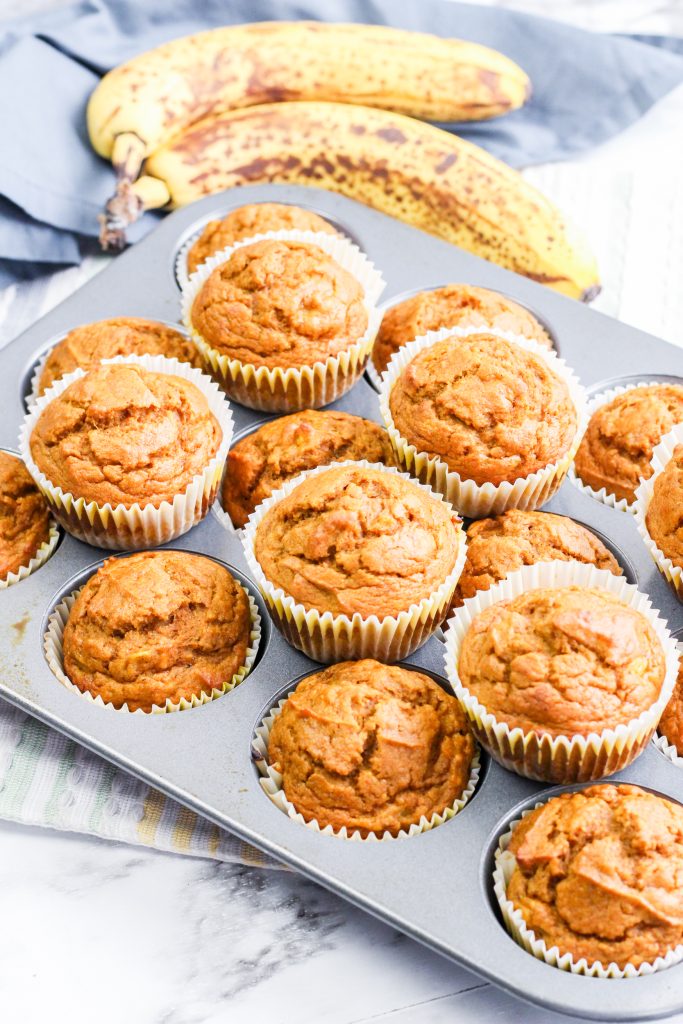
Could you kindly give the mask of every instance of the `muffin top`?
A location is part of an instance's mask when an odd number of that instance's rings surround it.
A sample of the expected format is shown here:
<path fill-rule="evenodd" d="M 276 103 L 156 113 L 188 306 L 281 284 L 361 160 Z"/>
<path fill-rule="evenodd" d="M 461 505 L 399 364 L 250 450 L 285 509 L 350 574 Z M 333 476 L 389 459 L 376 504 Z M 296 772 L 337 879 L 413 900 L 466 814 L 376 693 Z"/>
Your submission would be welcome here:
<path fill-rule="evenodd" d="M 44 365 L 38 382 L 38 393 L 41 394 L 57 380 L 79 368 L 90 371 L 103 360 L 122 355 L 161 355 L 201 367 L 198 351 L 193 343 L 177 330 L 155 321 L 132 317 L 126 318 L 122 317 L 95 322 L 78 327 L 69 332 L 50 352 Z"/>
<path fill-rule="evenodd" d="M 588 963 L 616 964 L 621 968 L 652 962 L 683 942 L 683 806 L 634 786 L 604 784 L 556 796 L 526 816 L 514 830 L 509 847 L 517 865 L 507 886 L 507 896 L 520 910 L 527 926 L 550 947 L 556 945 L 561 953 L 569 952 L 576 962 L 584 956 Z"/>
<path fill-rule="evenodd" d="M 527 309 L 497 292 L 485 288 L 463 284 L 451 284 L 434 290 L 422 291 L 392 306 L 384 315 L 373 350 L 372 359 L 378 371 L 383 373 L 396 350 L 410 341 L 430 331 L 457 326 L 495 327 L 531 338 L 547 348 L 552 348 L 550 337 L 544 327 Z"/>
<path fill-rule="evenodd" d="M 681 509 L 683 505 L 683 445 L 677 445 L 670 460 L 654 481 L 651 498 L 646 513 L 646 526 L 651 537 L 664 554 L 668 558 L 676 565 L 683 566 L 683 526 L 681 520 Z"/>
<path fill-rule="evenodd" d="M 658 732 L 666 738 L 676 749 L 679 756 L 683 757 L 683 659 L 679 664 L 679 669 L 676 684 L 672 696 L 663 713 L 658 726 Z"/>
<path fill-rule="evenodd" d="M 397 378 L 390 395 L 390 411 L 399 434 L 420 451 L 441 459 L 449 469 L 479 485 L 489 482 L 496 485 L 531 474 L 559 460 L 569 449 L 577 431 L 577 415 L 566 382 L 538 355 L 494 335 L 482 334 L 459 338 L 446 338 L 418 352 Z"/>
<path fill-rule="evenodd" d="M 49 539 L 49 518 L 47 504 L 21 459 L 0 449 L 0 580 L 4 580 L 10 573 L 16 573 L 22 566 L 27 566 L 38 550 Z"/>
<path fill-rule="evenodd" d="M 555 736 L 586 735 L 632 721 L 657 701 L 665 676 L 665 654 L 654 629 L 642 613 L 630 607 L 607 591 L 572 586 L 531 590 L 512 599 L 498 601 L 475 616 L 462 642 L 458 668 L 461 682 L 497 720 L 524 731 Z"/>
<path fill-rule="evenodd" d="M 87 581 L 71 610 L 63 636 L 64 671 L 77 688 L 119 708 L 126 702 L 130 710 L 151 710 L 153 705 L 163 706 L 167 698 L 174 702 L 220 688 L 244 665 L 251 631 L 249 604 L 244 589 L 223 566 L 209 558 L 177 550 L 144 551 L 125 558 L 111 558 Z"/>
<path fill-rule="evenodd" d="M 649 477 L 653 471 L 650 463 L 654 448 L 665 434 L 677 423 L 683 420 L 683 386 L 657 384 L 627 390 L 596 410 L 592 416 L 575 458 L 575 471 L 584 483 L 596 490 L 603 488 L 620 499 L 632 502 L 640 479 Z"/>
<path fill-rule="evenodd" d="M 363 287 L 355 277 L 318 246 L 293 241 L 265 240 L 238 248 L 228 260 L 216 267 L 202 285 L 193 302 L 191 316 L 193 326 L 209 346 L 221 354 L 245 363 L 269 368 L 310 365 L 337 355 L 360 340 L 369 325 Z"/>
<path fill-rule="evenodd" d="M 244 526 L 251 512 L 266 498 L 286 481 L 306 470 L 335 461 L 358 460 L 395 465 L 392 448 L 386 431 L 376 423 L 344 412 L 307 410 L 269 421 L 236 444 L 229 453 L 222 491 L 223 506 L 237 528 Z"/>
<path fill-rule="evenodd" d="M 396 832 L 446 809 L 460 797 L 469 780 L 474 744 L 464 713 L 455 698 L 422 673 L 369 660 L 339 663 L 304 679 L 287 700 L 272 726 L 267 758 L 282 774 L 285 795 L 307 821 L 316 820 L 320 825 L 361 831 L 362 835 Z"/>
<path fill-rule="evenodd" d="M 397 614 L 433 594 L 454 568 L 461 540 L 460 531 L 450 507 L 405 477 L 379 469 L 345 466 L 324 471 L 305 480 L 267 511 L 256 530 L 254 552 L 267 579 L 306 607 L 338 614 L 385 617 Z"/>
<path fill-rule="evenodd" d="M 455 591 L 453 607 L 457 607 L 479 590 L 486 590 L 513 571 L 527 565 L 554 560 L 590 563 L 619 575 L 623 573 L 615 558 L 593 532 L 568 517 L 546 512 L 511 509 L 501 515 L 472 522 L 467 531 L 467 560 Z"/>
<path fill-rule="evenodd" d="M 187 265 L 189 273 L 193 273 L 203 262 L 215 253 L 240 241 L 262 233 L 285 230 L 297 230 L 328 233 L 338 235 L 339 233 L 328 221 L 311 211 L 292 205 L 276 203 L 255 203 L 243 206 L 233 210 L 220 220 L 215 220 L 208 223 L 197 240 L 188 252 Z"/>
<path fill-rule="evenodd" d="M 30 438 L 31 453 L 36 464 L 52 484 L 78 497 L 104 505 L 160 504 L 183 492 L 195 476 L 201 473 L 216 453 L 222 440 L 222 430 L 205 397 L 195 384 L 175 375 L 152 372 L 133 364 L 110 364 L 92 370 L 73 382 L 41 411 Z"/>

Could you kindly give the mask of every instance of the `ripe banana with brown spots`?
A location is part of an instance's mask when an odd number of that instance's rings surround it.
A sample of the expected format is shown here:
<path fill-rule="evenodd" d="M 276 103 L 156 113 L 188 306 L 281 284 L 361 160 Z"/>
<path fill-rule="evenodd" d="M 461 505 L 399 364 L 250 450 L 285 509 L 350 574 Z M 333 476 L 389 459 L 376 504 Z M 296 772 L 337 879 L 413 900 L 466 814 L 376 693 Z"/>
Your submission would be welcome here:
<path fill-rule="evenodd" d="M 381 26 L 308 22 L 264 22 L 216 29 L 169 42 L 110 71 L 90 96 L 87 114 L 88 129 L 94 150 L 114 163 L 118 184 L 114 208 L 108 211 L 115 228 L 131 207 L 143 208 L 145 200 L 131 185 L 139 175 L 144 158 L 206 116 L 274 101 L 316 100 L 353 103 L 382 108 L 429 120 L 450 121 L 487 119 L 521 107 L 530 92 L 529 78 L 520 67 L 497 51 L 474 43 Z M 121 240 L 115 229 L 102 239 L 113 247 Z"/>
<path fill-rule="evenodd" d="M 179 207 L 215 192 L 241 185 L 274 182 L 315 185 L 355 199 L 574 298 L 591 299 L 599 290 L 597 264 L 582 238 L 566 222 L 555 206 L 516 172 L 480 148 L 438 128 L 405 116 L 371 108 L 332 103 L 284 102 L 238 110 L 205 119 L 153 153 L 146 161 L 146 175 L 165 184 L 169 205 Z"/>

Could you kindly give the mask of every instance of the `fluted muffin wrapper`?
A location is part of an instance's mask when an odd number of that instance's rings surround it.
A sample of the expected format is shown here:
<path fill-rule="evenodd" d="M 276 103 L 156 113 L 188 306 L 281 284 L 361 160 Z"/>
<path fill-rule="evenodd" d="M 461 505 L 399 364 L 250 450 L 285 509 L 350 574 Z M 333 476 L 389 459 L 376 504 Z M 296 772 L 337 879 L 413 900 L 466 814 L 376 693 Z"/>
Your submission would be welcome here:
<path fill-rule="evenodd" d="M 577 378 L 561 358 L 529 338 L 493 327 L 454 327 L 431 331 L 397 349 L 382 377 L 380 396 L 380 411 L 401 466 L 413 476 L 440 492 L 463 515 L 470 518 L 498 515 L 511 508 L 526 510 L 537 509 L 548 501 L 560 487 L 573 460 L 588 422 L 585 393 Z M 502 338 L 540 357 L 556 375 L 564 381 L 576 411 L 577 427 L 573 441 L 566 453 L 557 461 L 535 472 L 511 482 L 477 484 L 452 470 L 438 457 L 421 451 L 402 436 L 395 424 L 390 407 L 391 392 L 398 378 L 408 364 L 419 352 L 448 337 L 465 337 L 486 334 Z"/>
<path fill-rule="evenodd" d="M 569 469 L 568 477 L 575 486 L 592 498 L 615 510 L 634 513 L 635 509 L 634 504 L 622 498 L 618 498 L 604 487 L 596 490 L 581 480 L 577 473 L 575 464 L 573 462 Z M 589 421 L 597 410 L 622 394 L 636 388 L 650 387 L 660 382 L 657 381 L 641 381 L 634 384 L 614 387 L 601 392 L 590 400 L 587 409 Z"/>
<path fill-rule="evenodd" d="M 676 564 L 666 556 L 649 533 L 646 521 L 647 512 L 653 495 L 655 482 L 671 459 L 675 448 L 683 442 L 683 423 L 677 425 L 661 439 L 660 443 L 654 448 L 651 463 L 653 474 L 647 479 L 642 479 L 636 491 L 636 500 L 633 508 L 638 530 L 656 565 L 674 589 L 679 599 L 683 600 L 683 567 Z"/>
<path fill-rule="evenodd" d="M 275 722 L 287 700 L 296 691 L 292 690 L 275 705 L 262 720 L 255 730 L 252 742 L 252 756 L 260 776 L 260 786 L 275 805 L 291 819 L 319 833 L 350 840 L 366 842 L 389 841 L 408 838 L 430 830 L 450 819 L 462 810 L 476 790 L 481 770 L 479 752 L 476 744 L 470 767 L 470 775 L 466 786 L 459 797 L 441 811 L 428 818 L 424 815 L 408 828 L 399 830 L 396 834 L 386 831 L 380 836 L 372 832 L 365 836 L 357 829 L 350 830 L 345 826 L 337 830 L 331 825 L 322 826 L 316 819 L 307 820 L 286 797 L 283 787 L 283 776 L 273 765 L 268 763 L 268 749 L 270 733 Z"/>
<path fill-rule="evenodd" d="M 47 562 L 56 549 L 59 541 L 59 531 L 54 522 L 50 520 L 48 539 L 40 545 L 35 554 L 26 565 L 21 566 L 16 572 L 10 572 L 5 577 L 0 579 L 0 590 L 5 589 L 25 579 Z"/>
<path fill-rule="evenodd" d="M 223 435 L 218 450 L 201 473 L 196 475 L 182 492 L 176 495 L 172 502 L 164 501 L 157 508 L 154 504 L 112 505 L 108 503 L 102 505 L 71 493 L 52 483 L 36 464 L 31 454 L 30 441 L 33 430 L 44 408 L 76 380 L 85 375 L 82 368 L 64 376 L 40 397 L 26 415 L 20 432 L 19 449 L 25 464 L 48 502 L 55 519 L 70 533 L 84 542 L 107 549 L 126 550 L 156 547 L 182 535 L 203 518 L 213 503 L 223 470 L 233 431 L 233 421 L 231 409 L 222 392 L 210 377 L 186 363 L 160 356 L 120 356 L 105 360 L 103 364 L 135 364 L 154 372 L 177 376 L 193 383 L 204 395 L 211 411 L 219 422 Z"/>
<path fill-rule="evenodd" d="M 549 561 L 517 569 L 487 591 L 480 591 L 455 610 L 447 625 L 445 651 L 446 674 L 479 742 L 505 768 L 528 778 L 558 784 L 594 781 L 623 769 L 639 755 L 653 736 L 662 713 L 672 694 L 677 679 L 679 656 L 676 643 L 664 621 L 652 606 L 648 597 L 623 578 L 592 565 L 574 561 Z M 528 591 L 540 588 L 558 588 L 576 586 L 608 591 L 626 605 L 643 614 L 659 639 L 665 655 L 665 676 L 658 699 L 636 718 L 587 735 L 552 736 L 539 730 L 526 732 L 520 727 L 511 728 L 507 723 L 496 718 L 461 681 L 458 669 L 461 649 L 466 634 L 473 620 L 480 612 L 501 600 L 508 600 Z"/>
<path fill-rule="evenodd" d="M 240 535 L 249 569 L 262 594 L 275 625 L 290 643 L 316 662 L 327 663 L 368 658 L 390 663 L 406 658 L 429 638 L 447 615 L 451 599 L 466 560 L 466 538 L 460 524 L 456 525 L 459 543 L 455 565 L 438 588 L 427 597 L 394 616 L 362 618 L 359 613 L 349 616 L 308 608 L 269 581 L 255 555 L 254 546 L 258 526 L 267 512 L 308 477 L 339 467 L 369 468 L 399 475 L 425 491 L 436 500 L 443 501 L 452 512 L 450 505 L 440 495 L 394 468 L 361 460 L 357 461 L 347 460 L 313 468 L 288 481 L 261 503 L 251 515 Z"/>
<path fill-rule="evenodd" d="M 207 366 L 230 398 L 250 408 L 273 412 L 290 412 L 327 405 L 345 393 L 364 372 L 382 318 L 375 304 L 385 284 L 381 275 L 360 249 L 348 239 L 319 232 L 289 230 L 257 234 L 222 250 L 205 261 L 189 279 L 182 293 L 182 318 Z M 368 325 L 362 337 L 338 354 L 310 365 L 271 368 L 243 362 L 221 353 L 210 345 L 194 327 L 191 314 L 195 298 L 205 281 L 216 268 L 228 260 L 236 250 L 262 240 L 296 241 L 318 246 L 355 277 L 364 289 L 364 303 L 368 317 Z"/>
<path fill-rule="evenodd" d="M 211 702 L 238 686 L 249 674 L 256 660 L 261 640 L 261 619 L 257 604 L 247 589 L 243 587 L 249 603 L 251 626 L 249 641 L 244 664 L 230 679 L 225 681 L 221 687 L 175 702 L 167 699 L 163 705 L 152 705 L 150 712 L 139 708 L 131 712 L 126 703 L 120 709 L 110 702 L 105 702 L 100 695 L 95 697 L 88 691 L 83 691 L 71 681 L 64 670 L 63 657 L 63 635 L 72 608 L 83 587 L 79 587 L 60 601 L 49 616 L 47 630 L 44 637 L 44 651 L 48 665 L 59 682 L 67 688 L 93 704 L 113 711 L 132 714 L 168 713 L 198 707 Z"/>
<path fill-rule="evenodd" d="M 683 944 L 671 950 L 663 957 L 657 957 L 652 963 L 644 963 L 638 967 L 630 964 L 623 968 L 612 962 L 604 966 L 600 961 L 588 962 L 585 957 L 576 961 L 571 953 L 563 952 L 555 945 L 549 948 L 544 940 L 540 938 L 526 925 L 522 912 L 507 896 L 507 888 L 516 867 L 516 858 L 508 849 L 514 830 L 532 809 L 523 812 L 521 817 L 512 821 L 505 832 L 500 837 L 495 854 L 493 875 L 494 893 L 502 914 L 505 925 L 512 938 L 530 954 L 550 965 L 575 974 L 605 979 L 620 978 L 632 978 L 650 975 L 683 961 Z M 543 805 L 544 801 L 539 801 L 533 810 Z"/>

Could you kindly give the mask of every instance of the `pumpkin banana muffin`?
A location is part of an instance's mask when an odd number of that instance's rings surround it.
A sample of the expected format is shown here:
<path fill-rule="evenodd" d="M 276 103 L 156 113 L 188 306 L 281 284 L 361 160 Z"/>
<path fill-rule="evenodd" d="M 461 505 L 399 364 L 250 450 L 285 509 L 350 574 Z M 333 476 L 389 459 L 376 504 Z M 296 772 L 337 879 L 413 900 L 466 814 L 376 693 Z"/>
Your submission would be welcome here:
<path fill-rule="evenodd" d="M 119 708 L 126 704 L 131 711 L 140 709 L 148 712 L 170 700 L 173 704 L 222 689 L 244 667 L 251 631 L 250 608 L 244 589 L 223 566 L 209 558 L 176 550 L 141 552 L 125 558 L 110 558 L 86 583 L 72 607 L 63 635 L 63 661 L 65 674 L 77 688 Z"/>
<path fill-rule="evenodd" d="M 43 408 L 30 436 L 30 451 L 36 465 L 54 487 L 100 505 L 158 505 L 182 493 L 196 476 L 202 473 L 219 448 L 223 432 L 204 395 L 194 383 L 175 375 L 149 371 L 137 364 L 110 364 L 94 369 L 72 383 Z"/>
<path fill-rule="evenodd" d="M 357 460 L 395 465 L 393 451 L 386 431 L 376 423 L 344 412 L 306 410 L 269 421 L 233 446 L 229 454 L 223 483 L 222 502 L 235 527 L 243 527 L 256 506 L 288 480 L 309 469 L 335 461 Z"/>
<path fill-rule="evenodd" d="M 264 233 L 283 230 L 296 230 L 334 234 L 340 234 L 328 221 L 311 211 L 292 205 L 276 203 L 255 203 L 243 206 L 233 210 L 220 220 L 215 220 L 208 223 L 197 240 L 188 251 L 187 262 L 188 273 L 192 273 L 205 261 L 217 252 L 234 244 L 239 241 Z"/>
<path fill-rule="evenodd" d="M 0 581 L 30 563 L 40 548 L 49 538 L 49 517 L 47 504 L 21 459 L 0 449 Z"/>
<path fill-rule="evenodd" d="M 591 418 L 575 457 L 575 471 L 582 482 L 598 492 L 602 488 L 619 499 L 633 503 L 640 479 L 648 479 L 652 473 L 651 461 L 654 449 L 664 435 L 677 423 L 683 420 L 683 386 L 655 384 L 648 386 L 630 388 L 596 409 Z"/>
<path fill-rule="evenodd" d="M 654 481 L 652 494 L 645 516 L 645 520 L 648 533 L 657 546 L 675 566 L 683 566 L 683 525 L 682 521 L 683 497 L 683 445 L 678 444 L 674 450 L 672 456 Z"/>
<path fill-rule="evenodd" d="M 132 317 L 120 317 L 87 324 L 73 329 L 49 353 L 39 378 L 37 393 L 41 394 L 57 380 L 79 368 L 86 371 L 94 368 L 103 360 L 122 355 L 161 355 L 200 367 L 202 363 L 195 345 L 179 331 L 159 322 Z"/>
<path fill-rule="evenodd" d="M 459 702 L 423 673 L 369 660 L 339 663 L 304 679 L 283 706 L 272 727 L 268 745 L 268 761 L 280 772 L 285 795 L 307 822 L 315 820 L 319 825 L 380 836 L 387 831 L 394 835 L 451 807 L 468 785 L 475 744 Z"/>
<path fill-rule="evenodd" d="M 191 325 L 208 346 L 220 354 L 247 364 L 267 368 L 312 366 L 340 353 L 360 341 L 368 326 L 368 315 L 361 283 L 319 246 L 289 240 L 262 240 L 237 249 L 228 260 L 218 265 L 202 284 L 191 306 Z"/>
<path fill-rule="evenodd" d="M 440 340 L 420 350 L 397 377 L 389 397 L 389 409 L 398 433 L 420 452 L 439 458 L 452 472 L 479 485 L 490 483 L 496 485 L 526 477 L 559 461 L 570 450 L 578 429 L 578 415 L 565 380 L 540 356 L 498 336 L 484 333 Z"/>
<path fill-rule="evenodd" d="M 457 326 L 494 327 L 530 338 L 547 348 L 552 348 L 551 340 L 545 328 L 527 309 L 501 294 L 485 288 L 463 284 L 452 284 L 437 289 L 422 291 L 392 306 L 384 315 L 372 353 L 372 361 L 378 372 L 383 372 L 398 349 L 410 341 L 430 331 Z"/>
<path fill-rule="evenodd" d="M 486 590 L 513 571 L 527 565 L 554 560 L 587 562 L 618 575 L 622 575 L 622 569 L 611 553 L 592 531 L 568 517 L 551 513 L 511 509 L 501 515 L 472 522 L 467 531 L 467 558 L 456 588 L 452 607 L 457 607 L 478 591 Z"/>
<path fill-rule="evenodd" d="M 529 814 L 514 828 L 508 849 L 517 861 L 507 885 L 507 898 L 521 913 L 527 928 L 549 948 L 557 946 L 560 954 L 570 953 L 575 963 L 584 957 L 589 965 L 615 963 L 620 968 L 650 964 L 683 943 L 683 806 L 634 786 L 604 784 L 556 796 Z"/>
<path fill-rule="evenodd" d="M 455 568 L 461 544 L 459 522 L 448 505 L 401 475 L 376 468 L 341 466 L 308 477 L 267 511 L 256 528 L 253 553 L 267 580 L 306 608 L 338 615 L 392 617 L 433 595 Z"/>
<path fill-rule="evenodd" d="M 657 702 L 666 676 L 666 660 L 662 645 L 647 617 L 607 591 L 576 586 L 532 589 L 509 600 L 498 601 L 476 614 L 462 642 L 457 670 L 462 684 L 498 722 L 504 722 L 510 730 L 520 727 L 524 732 L 553 737 L 586 736 L 633 721 Z"/>
<path fill-rule="evenodd" d="M 658 731 L 676 750 L 679 756 L 683 758 L 683 658 L 680 665 L 674 692 L 663 713 L 658 726 Z"/>

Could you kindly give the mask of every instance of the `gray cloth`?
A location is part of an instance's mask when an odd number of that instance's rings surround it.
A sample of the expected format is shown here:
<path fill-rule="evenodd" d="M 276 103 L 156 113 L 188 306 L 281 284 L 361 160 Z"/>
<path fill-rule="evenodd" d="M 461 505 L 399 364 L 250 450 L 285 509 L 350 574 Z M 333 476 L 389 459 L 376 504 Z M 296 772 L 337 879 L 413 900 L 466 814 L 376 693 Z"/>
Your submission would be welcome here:
<path fill-rule="evenodd" d="M 380 23 L 474 40 L 496 48 L 517 61 L 529 74 L 535 90 L 531 100 L 521 111 L 484 123 L 447 126 L 516 167 L 563 159 L 601 143 L 631 124 L 660 97 L 683 81 L 683 56 L 665 39 L 638 40 L 590 33 L 550 20 L 506 10 L 435 0 L 214 0 L 145 0 L 82 0 L 69 8 L 12 22 L 0 39 L 0 285 L 29 276 L 35 263 L 38 270 L 79 261 L 89 238 L 98 235 L 97 215 L 114 187 L 110 164 L 96 157 L 88 143 L 84 114 L 88 96 L 105 70 L 166 40 L 222 24 L 269 19 L 307 19 Z M 153 225 L 155 217 L 147 214 L 128 234 L 132 242 Z"/>

